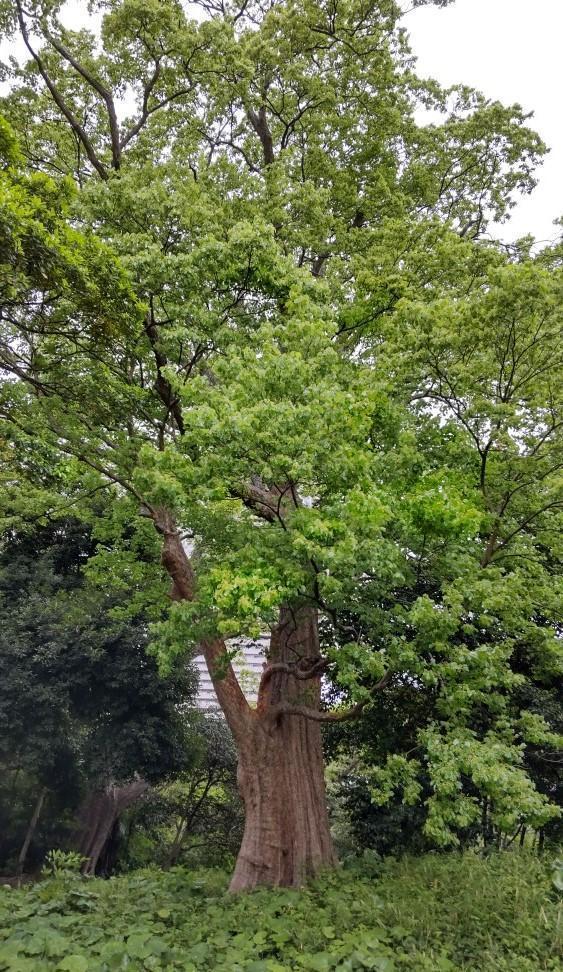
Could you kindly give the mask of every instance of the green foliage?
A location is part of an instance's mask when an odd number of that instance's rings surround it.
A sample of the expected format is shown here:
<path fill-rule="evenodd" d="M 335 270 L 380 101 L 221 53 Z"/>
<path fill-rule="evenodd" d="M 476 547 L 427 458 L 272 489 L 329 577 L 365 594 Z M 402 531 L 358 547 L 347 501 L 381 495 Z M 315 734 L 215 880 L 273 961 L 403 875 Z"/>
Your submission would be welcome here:
<path fill-rule="evenodd" d="M 192 712 L 187 720 L 190 746 L 190 766 L 150 791 L 141 802 L 129 812 L 127 821 L 128 835 L 118 863 L 123 870 L 155 864 L 168 867 L 181 863 L 186 866 L 225 867 L 234 860 L 240 846 L 243 826 L 243 810 L 236 779 L 236 752 L 232 737 L 224 720 L 220 714 Z"/>
<path fill-rule="evenodd" d="M 233 899 L 225 894 L 225 877 L 219 872 L 189 872 L 179 867 L 167 872 L 142 871 L 126 877 L 81 882 L 60 876 L 20 891 L 4 889 L 0 892 L 0 969 L 12 972 L 83 969 L 92 972 L 158 970 L 192 972 L 279 972 L 289 969 L 307 972 L 355 972 L 366 969 L 388 972 L 536 972 L 559 969 L 561 950 L 561 906 L 550 891 L 549 863 L 516 852 L 483 859 L 469 855 L 427 856 L 371 865 L 367 862 L 320 880 L 305 890 L 261 891 Z"/>
<path fill-rule="evenodd" d="M 79 874 L 81 867 L 85 860 L 81 855 L 76 852 L 70 851 L 64 851 L 60 849 L 53 849 L 47 853 L 43 870 L 44 874 L 54 877 L 59 877 L 70 874 Z"/>
<path fill-rule="evenodd" d="M 119 618 L 123 594 L 108 595 L 86 582 L 85 569 L 97 548 L 89 527 L 68 518 L 27 532 L 4 537 L 0 550 L 0 762 L 3 771 L 0 784 L 1 866 L 20 848 L 40 789 L 46 788 L 46 799 L 29 857 L 36 864 L 48 848 L 66 842 L 72 821 L 72 813 L 85 791 L 131 779 L 136 774 L 155 783 L 188 765 L 191 759 L 187 728 L 177 706 L 191 702 L 195 680 L 187 667 L 177 667 L 165 680 L 159 676 L 155 661 L 147 653 L 147 621 L 141 612 Z"/>
<path fill-rule="evenodd" d="M 486 241 L 486 227 L 507 220 L 518 193 L 530 192 L 545 148 L 520 106 L 503 106 L 464 86 L 448 89 L 416 76 L 398 4 L 388 0 L 201 3 L 207 16 L 192 21 L 178 0 L 113 0 L 91 4 L 102 16 L 100 34 L 69 31 L 58 20 L 58 2 L 35 0 L 29 10 L 17 3 L 20 32 L 37 38 L 30 63 L 14 67 L 3 110 L 20 137 L 19 151 L 3 125 L 0 300 L 7 309 L 0 322 L 0 463 L 6 524 L 30 523 L 70 506 L 94 520 L 97 492 L 106 491 L 112 509 L 101 528 L 111 552 L 100 551 L 93 570 L 109 589 L 132 592 L 130 605 L 116 604 L 115 621 L 148 602 L 157 652 L 168 668 L 207 639 L 260 633 L 275 623 L 281 605 L 315 604 L 320 613 L 332 704 L 373 701 L 373 720 L 386 725 L 382 747 L 362 739 L 360 776 L 378 800 L 424 803 L 426 836 L 444 846 L 473 831 L 482 808 L 494 828 L 543 827 L 555 820 L 556 777 L 536 769 L 558 746 L 557 711 L 552 707 L 563 673 L 560 631 L 562 274 L 558 250 L 533 256 L 528 242 L 509 250 Z M 157 552 L 137 517 L 165 507 L 194 546 L 195 599 L 174 603 L 164 621 L 158 612 L 168 599 Z M 0 2 L 2 29 L 14 28 L 12 3 Z M 126 92 L 132 117 L 119 120 L 115 109 Z"/>

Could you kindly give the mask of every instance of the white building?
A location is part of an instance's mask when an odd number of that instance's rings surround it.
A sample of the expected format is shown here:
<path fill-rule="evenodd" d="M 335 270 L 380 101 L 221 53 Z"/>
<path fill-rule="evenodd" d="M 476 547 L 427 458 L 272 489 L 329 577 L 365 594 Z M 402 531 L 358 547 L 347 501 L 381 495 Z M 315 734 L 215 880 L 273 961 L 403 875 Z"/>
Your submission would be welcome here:
<path fill-rule="evenodd" d="M 257 640 L 251 640 L 243 639 L 229 642 L 229 648 L 239 648 L 238 653 L 232 661 L 233 667 L 245 696 L 251 705 L 256 703 L 258 688 L 263 669 L 268 639 L 265 637 Z M 195 663 L 199 676 L 199 684 L 196 702 L 197 707 L 203 709 L 210 709 L 218 707 L 218 703 L 204 658 L 201 654 L 195 658 Z"/>

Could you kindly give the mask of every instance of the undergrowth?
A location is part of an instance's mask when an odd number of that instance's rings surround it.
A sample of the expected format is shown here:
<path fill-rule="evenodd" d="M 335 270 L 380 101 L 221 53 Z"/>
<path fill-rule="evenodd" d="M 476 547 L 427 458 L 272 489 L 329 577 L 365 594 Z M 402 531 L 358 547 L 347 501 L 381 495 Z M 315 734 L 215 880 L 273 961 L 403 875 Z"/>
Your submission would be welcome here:
<path fill-rule="evenodd" d="M 445 854 L 381 862 L 370 859 L 328 875 L 302 890 L 260 891 L 237 897 L 226 895 L 227 876 L 217 871 L 188 872 L 180 867 L 166 872 L 148 870 L 106 880 L 85 880 L 76 875 L 58 874 L 20 890 L 0 888 L 0 971 L 5 972 L 110 972 L 114 970 L 180 972 L 301 972 L 354 972 L 368 968 L 377 972 L 533 972 L 562 969 L 563 919 L 561 897 L 551 879 L 549 862 L 524 853 L 502 853 L 485 859 L 472 855 Z"/>

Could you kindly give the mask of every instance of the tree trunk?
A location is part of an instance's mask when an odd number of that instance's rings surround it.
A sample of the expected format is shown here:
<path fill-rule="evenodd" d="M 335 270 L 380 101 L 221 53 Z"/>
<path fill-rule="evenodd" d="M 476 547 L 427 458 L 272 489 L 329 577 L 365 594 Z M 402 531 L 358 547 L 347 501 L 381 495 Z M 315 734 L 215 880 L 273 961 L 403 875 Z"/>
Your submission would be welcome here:
<path fill-rule="evenodd" d="M 96 874 L 100 876 L 107 877 L 113 874 L 115 870 L 119 853 L 122 845 L 121 821 L 119 815 L 115 820 L 110 832 L 109 836 L 98 859 L 96 867 Z"/>
<path fill-rule="evenodd" d="M 272 633 L 268 658 L 258 694 L 257 709 L 251 709 L 239 685 L 224 641 L 220 638 L 202 640 L 201 646 L 217 697 L 234 737 L 239 757 L 238 781 L 246 812 L 244 835 L 231 884 L 231 891 L 249 890 L 258 886 L 298 886 L 321 870 L 336 863 L 330 832 L 325 790 L 322 744 L 319 722 L 325 719 L 320 712 L 320 676 L 324 663 L 320 655 L 316 608 L 303 604 L 282 606 L 278 623 Z M 164 508 L 153 508 L 150 512 L 157 530 L 163 538 L 162 563 L 172 579 L 171 599 L 192 601 L 195 596 L 195 574 L 172 513 Z"/>
<path fill-rule="evenodd" d="M 42 788 L 39 794 L 32 817 L 30 821 L 22 847 L 18 856 L 17 867 L 17 874 L 21 875 L 23 871 L 31 842 L 35 833 L 47 792 L 47 788 Z"/>
<path fill-rule="evenodd" d="M 538 854 L 542 854 L 544 849 L 545 841 L 545 829 L 541 828 L 539 831 L 538 848 Z"/>
<path fill-rule="evenodd" d="M 239 755 L 238 780 L 245 807 L 245 826 L 243 838 L 230 887 L 231 891 L 249 890 L 259 885 L 278 886 L 299 886 L 322 869 L 336 864 L 329 826 L 325 791 L 322 747 L 319 725 L 298 716 L 282 716 L 279 726 L 268 728 L 258 718 L 246 745 Z"/>
<path fill-rule="evenodd" d="M 166 862 L 166 868 L 171 868 L 176 865 L 181 851 L 186 827 L 186 821 L 184 817 L 181 817 L 177 825 L 175 835 L 172 843 L 169 849 Z"/>
<path fill-rule="evenodd" d="M 139 798 L 148 788 L 148 784 L 142 780 L 136 780 L 123 786 L 109 786 L 103 790 L 91 792 L 83 803 L 79 813 L 79 826 L 75 841 L 75 848 L 85 859 L 83 874 L 94 875 L 106 847 L 111 838 L 114 827 L 121 813 Z"/>
<path fill-rule="evenodd" d="M 273 719 L 270 714 L 273 707 L 285 702 L 318 709 L 320 698 L 320 677 L 298 678 L 289 672 L 276 670 L 276 666 L 286 665 L 302 675 L 319 657 L 316 613 L 309 608 L 294 612 L 285 607 L 281 612 L 279 624 L 272 634 L 269 662 L 274 670 L 270 677 L 267 668 L 260 692 L 256 717 L 244 741 L 239 744 L 238 782 L 245 806 L 245 830 L 231 885 L 231 891 L 249 890 L 259 885 L 280 886 L 299 886 L 323 869 L 334 865 L 336 861 L 330 833 L 326 800 L 321 732 L 319 723 L 300 716 L 283 714 Z"/>

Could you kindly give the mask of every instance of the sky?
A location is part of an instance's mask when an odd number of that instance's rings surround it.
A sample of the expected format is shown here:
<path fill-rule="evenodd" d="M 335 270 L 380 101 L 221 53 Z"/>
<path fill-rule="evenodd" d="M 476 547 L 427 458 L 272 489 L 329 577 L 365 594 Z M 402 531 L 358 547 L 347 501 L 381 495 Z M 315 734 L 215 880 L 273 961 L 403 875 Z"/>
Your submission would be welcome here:
<path fill-rule="evenodd" d="M 404 24 L 410 33 L 412 50 L 418 57 L 418 73 L 435 78 L 443 84 L 466 83 L 484 92 L 485 96 L 511 104 L 517 101 L 527 111 L 534 111 L 534 117 L 529 123 L 541 136 L 551 150 L 538 173 L 540 183 L 531 195 L 523 198 L 514 211 L 510 223 L 499 231 L 504 239 L 513 239 L 530 232 L 539 240 L 548 240 L 559 236 L 552 220 L 563 215 L 563 0 L 456 0 L 453 6 L 443 9 L 434 7 L 414 9 L 404 17 Z"/>
<path fill-rule="evenodd" d="M 563 0 L 456 0 L 453 6 L 443 9 L 431 7 L 412 10 L 404 16 L 404 25 L 411 35 L 411 45 L 418 58 L 418 74 L 434 77 L 443 84 L 464 83 L 483 91 L 486 96 L 510 104 L 517 102 L 535 115 L 530 123 L 540 134 L 551 150 L 538 173 L 539 184 L 531 196 L 522 199 L 513 213 L 510 223 L 497 231 L 506 241 L 530 232 L 540 241 L 547 241 L 559 235 L 552 222 L 563 214 Z M 81 27 L 87 19 L 87 0 L 69 0 L 65 21 L 70 27 Z M 0 45 L 0 54 L 7 54 L 7 45 Z M 10 53 L 14 51 L 14 44 L 9 44 Z"/>

